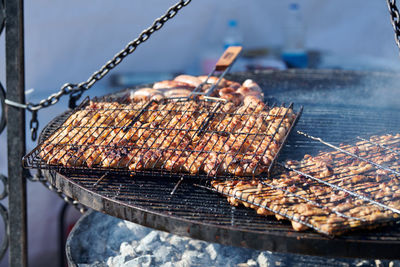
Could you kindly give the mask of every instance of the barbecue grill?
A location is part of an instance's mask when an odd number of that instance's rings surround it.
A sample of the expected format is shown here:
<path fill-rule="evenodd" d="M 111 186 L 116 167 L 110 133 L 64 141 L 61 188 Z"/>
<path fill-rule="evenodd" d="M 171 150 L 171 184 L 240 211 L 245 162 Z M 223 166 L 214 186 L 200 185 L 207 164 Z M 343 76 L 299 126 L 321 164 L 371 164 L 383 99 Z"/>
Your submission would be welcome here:
<path fill-rule="evenodd" d="M 197 173 L 196 162 L 203 166 L 206 160 L 211 157 L 211 152 L 219 156 L 226 157 L 227 149 L 217 148 L 214 139 L 223 140 L 223 145 L 227 145 L 230 140 L 232 145 L 228 148 L 235 152 L 230 154 L 234 158 L 225 169 L 230 169 L 218 174 L 218 178 L 233 178 L 246 156 L 250 160 L 256 159 L 260 154 L 264 155 L 274 144 L 279 146 L 271 160 L 267 159 L 266 170 L 269 173 L 279 152 L 291 129 L 299 117 L 300 112 L 296 116 L 291 112 L 293 104 L 288 107 L 273 105 L 264 109 L 265 114 L 251 114 L 252 110 L 245 105 L 247 111 L 238 113 L 236 109 L 232 110 L 232 105 L 224 106 L 221 101 L 212 102 L 206 101 L 183 99 L 167 99 L 157 102 L 153 100 L 146 104 L 140 103 L 133 105 L 129 105 L 129 97 L 118 98 L 107 97 L 94 100 L 90 106 L 87 100 L 71 114 L 67 113 L 55 121 L 50 127 L 56 129 L 51 136 L 46 135 L 46 140 L 24 158 L 25 167 L 29 167 L 74 172 L 79 171 L 85 173 L 95 171 L 102 172 L 106 175 L 117 173 L 129 175 L 210 178 L 217 178 L 217 173 L 213 174 L 209 171 L 205 174 Z M 251 132 L 246 132 L 240 129 L 231 131 L 228 127 L 236 120 L 243 120 L 245 124 L 250 125 Z M 283 139 L 278 141 L 279 130 L 286 119 L 292 122 Z M 249 120 L 253 118 L 259 120 L 270 120 L 264 129 L 259 129 Z M 254 176 L 260 165 L 258 161 L 254 169 L 248 171 L 250 176 Z M 249 145 L 257 146 L 255 150 L 243 149 L 246 140 Z M 222 169 L 221 163 L 215 163 L 210 169 Z M 128 104 L 117 106 L 108 103 L 115 101 Z M 189 173 L 182 168 L 187 163 L 186 169 L 196 171 Z M 240 148 L 234 151 L 232 146 L 236 144 Z M 205 149 L 208 144 L 213 144 L 210 150 Z M 107 113 L 99 119 L 99 112 Z M 108 155 L 105 159 L 100 157 L 101 153 Z M 230 107 L 231 111 L 224 111 L 225 107 Z M 95 123 L 105 120 L 99 126 Z M 180 160 L 185 164 L 176 164 Z M 81 156 L 78 151 L 84 151 Z M 84 116 L 79 118 L 82 111 Z M 170 118 L 179 118 L 174 121 Z M 130 143 L 133 138 L 136 142 Z M 90 144 L 96 141 L 96 145 Z M 247 172 L 246 168 L 241 172 Z M 195 121 L 195 125 L 190 124 Z"/>
<path fill-rule="evenodd" d="M 231 207 L 224 198 L 206 188 L 203 183 L 184 180 L 175 191 L 176 183 L 180 180 L 180 175 L 173 175 L 168 179 L 160 178 L 153 172 L 151 177 L 139 172 L 133 177 L 112 172 L 106 173 L 100 177 L 97 173 L 84 172 L 72 172 L 66 168 L 42 170 L 48 182 L 68 196 L 93 209 L 124 219 L 169 232 L 213 242 L 264 250 L 336 257 L 382 258 L 395 259 L 400 248 L 400 228 L 397 221 L 389 221 L 387 225 L 374 230 L 358 230 L 334 238 L 322 235 L 310 230 L 303 232 L 294 232 L 287 221 L 278 221 L 272 218 L 258 215 L 253 211 L 240 207 Z M 264 90 L 269 102 L 292 102 L 305 107 L 302 117 L 298 122 L 295 130 L 320 137 L 336 146 L 345 141 L 352 140 L 358 136 L 365 137 L 373 134 L 399 132 L 400 114 L 399 96 L 400 90 L 396 84 L 400 75 L 387 73 L 369 73 L 345 71 L 299 70 L 288 71 L 264 71 L 233 74 L 226 78 L 241 82 L 248 78 L 255 80 Z M 287 159 L 301 159 L 305 153 L 313 154 L 326 149 L 326 145 L 300 134 L 293 133 L 288 138 L 277 161 L 282 163 Z M 41 141 L 45 140 L 68 116 L 68 112 L 55 118 L 42 132 Z"/>

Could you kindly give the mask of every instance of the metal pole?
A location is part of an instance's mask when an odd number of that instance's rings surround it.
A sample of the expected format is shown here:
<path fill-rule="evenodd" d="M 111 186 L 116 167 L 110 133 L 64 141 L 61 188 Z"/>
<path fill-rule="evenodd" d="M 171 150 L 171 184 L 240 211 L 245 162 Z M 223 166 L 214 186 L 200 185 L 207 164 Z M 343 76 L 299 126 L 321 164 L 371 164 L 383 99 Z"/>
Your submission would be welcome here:
<path fill-rule="evenodd" d="M 21 163 L 21 159 L 25 153 L 25 110 L 8 105 L 7 120 L 8 165 L 9 209 L 9 228 L 8 232 L 9 238 L 9 266 L 27 266 L 27 247 L 26 202 L 26 182 L 24 172 Z M 24 76 L 24 38 L 23 15 L 23 0 L 5 0 L 6 14 L 6 24 L 5 28 L 6 32 L 5 40 L 6 46 L 6 99 L 20 103 L 25 103 L 24 89 L 25 85 Z"/>

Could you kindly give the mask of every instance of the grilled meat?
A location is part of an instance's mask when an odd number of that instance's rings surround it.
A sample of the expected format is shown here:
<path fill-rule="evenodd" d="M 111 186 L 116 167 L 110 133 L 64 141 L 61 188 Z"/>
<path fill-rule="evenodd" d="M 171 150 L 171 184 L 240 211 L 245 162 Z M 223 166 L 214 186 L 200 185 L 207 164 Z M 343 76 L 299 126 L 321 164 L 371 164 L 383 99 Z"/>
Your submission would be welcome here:
<path fill-rule="evenodd" d="M 292 225 L 295 230 L 303 230 L 311 226 L 324 234 L 339 234 L 349 230 L 361 227 L 375 227 L 383 223 L 399 218 L 399 214 L 365 199 L 378 202 L 394 209 L 400 209 L 400 184 L 399 177 L 389 171 L 378 168 L 372 164 L 339 151 L 323 152 L 314 157 L 306 154 L 301 162 L 289 161 L 285 164 L 291 168 L 313 177 L 320 179 L 333 185 L 328 185 L 294 171 L 289 171 L 267 181 L 213 181 L 212 186 L 219 192 L 227 196 L 229 202 L 233 205 L 241 204 L 256 209 L 257 213 L 268 215 L 274 213 L 278 219 L 286 218 L 292 221 Z M 366 141 L 361 141 L 353 145 L 342 145 L 341 148 L 373 162 L 387 166 L 396 171 L 400 171 L 400 134 L 395 135 L 374 136 L 369 139 L 379 146 Z M 350 194 L 345 190 L 349 190 L 361 196 L 357 197 Z M 337 189 L 332 186 L 338 186 L 344 190 Z M 391 148 L 390 150 L 382 148 L 383 146 Z"/>
<path fill-rule="evenodd" d="M 269 107 L 261 102 L 250 106 L 237 106 L 231 103 L 184 100 L 186 101 L 137 102 L 126 104 L 114 102 L 91 102 L 84 108 L 73 113 L 60 128 L 40 146 L 40 157 L 49 164 L 70 167 L 108 168 L 135 171 L 161 169 L 176 172 L 202 173 L 212 176 L 227 174 L 238 176 L 252 176 L 267 171 L 295 117 L 291 108 L 279 107 Z"/>

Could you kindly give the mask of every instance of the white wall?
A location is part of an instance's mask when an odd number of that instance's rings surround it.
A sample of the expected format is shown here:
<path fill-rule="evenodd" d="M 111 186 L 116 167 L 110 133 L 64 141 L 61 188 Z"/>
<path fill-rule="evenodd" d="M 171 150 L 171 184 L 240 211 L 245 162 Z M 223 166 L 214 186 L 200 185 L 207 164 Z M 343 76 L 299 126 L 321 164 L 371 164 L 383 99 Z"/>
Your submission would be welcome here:
<path fill-rule="evenodd" d="M 99 0 L 84 1 L 80 0 L 36 0 L 25 2 L 26 88 L 35 88 L 35 95 L 30 99 L 39 99 L 59 89 L 61 85 L 67 82 L 80 82 L 85 80 L 96 70 L 134 38 L 157 17 L 177 0 L 150 0 L 146 1 L 116 0 L 111 1 Z M 222 42 L 223 31 L 228 18 L 236 17 L 243 32 L 246 48 L 273 46 L 280 46 L 283 41 L 284 12 L 289 1 L 257 0 L 240 1 L 226 0 L 195 0 L 166 25 L 117 68 L 117 72 L 132 71 L 184 71 L 192 66 L 207 47 L 219 47 Z M 317 49 L 334 55 L 338 64 L 367 57 L 369 62 L 392 66 L 397 70 L 400 61 L 393 37 L 393 33 L 385 1 L 359 0 L 300 0 L 308 30 L 306 46 L 311 49 Z M 57 214 L 62 202 L 56 195 L 43 188 L 40 184 L 33 185 L 28 183 L 29 236 L 30 266 L 41 266 L 35 259 L 41 258 L 43 262 L 52 258 L 57 248 L 56 230 Z M 54 115 L 66 109 L 65 102 L 56 107 L 40 113 L 41 127 Z M 4 33 L 0 40 L 0 81 L 5 85 L 4 62 Z M 6 157 L 3 149 L 0 158 L 0 173 L 6 173 Z M 6 147 L 5 134 L 0 137 L 0 148 Z M 28 141 L 28 149 L 33 147 L 33 143 Z M 98 93 L 94 87 L 93 94 Z"/>
<path fill-rule="evenodd" d="M 79 82 L 84 80 L 140 33 L 142 29 L 150 25 L 154 18 L 161 15 L 175 0 L 130 1 L 116 0 L 112 1 L 96 0 L 89 1 L 75 0 L 66 1 L 56 0 L 26 1 L 26 86 L 46 90 L 58 88 L 65 82 Z M 148 41 L 118 67 L 117 71 L 184 71 L 208 45 L 220 44 L 228 17 L 237 17 L 244 34 L 244 47 L 276 46 L 283 43 L 283 26 L 285 19 L 284 13 L 288 1 L 254 0 L 245 1 L 215 0 L 194 1 Z M 388 12 L 385 1 L 345 0 L 300 0 L 305 16 L 305 21 L 308 26 L 306 45 L 310 48 L 319 49 L 348 57 L 362 55 L 384 58 L 391 61 L 398 59 Z"/>

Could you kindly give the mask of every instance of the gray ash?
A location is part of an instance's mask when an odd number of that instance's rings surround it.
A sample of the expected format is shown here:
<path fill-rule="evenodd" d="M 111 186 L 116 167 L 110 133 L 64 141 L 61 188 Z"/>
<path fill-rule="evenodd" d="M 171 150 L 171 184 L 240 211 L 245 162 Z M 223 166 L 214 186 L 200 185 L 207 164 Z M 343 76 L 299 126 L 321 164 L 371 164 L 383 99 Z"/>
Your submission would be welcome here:
<path fill-rule="evenodd" d="M 222 245 L 193 239 L 158 231 L 96 212 L 89 212 L 80 220 L 67 241 L 67 255 L 70 262 L 80 267 L 131 266 L 160 266 L 164 267 L 181 266 L 229 266 L 252 267 L 281 266 L 365 266 L 376 266 L 376 260 L 346 259 L 333 259 L 321 257 L 276 253 Z M 387 266 L 400 266 L 400 261 L 378 261 Z"/>

